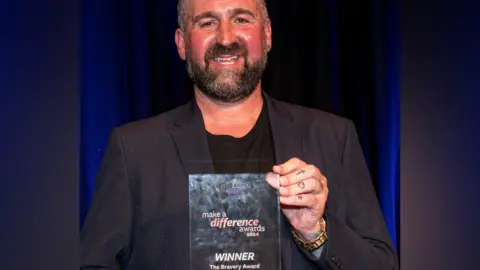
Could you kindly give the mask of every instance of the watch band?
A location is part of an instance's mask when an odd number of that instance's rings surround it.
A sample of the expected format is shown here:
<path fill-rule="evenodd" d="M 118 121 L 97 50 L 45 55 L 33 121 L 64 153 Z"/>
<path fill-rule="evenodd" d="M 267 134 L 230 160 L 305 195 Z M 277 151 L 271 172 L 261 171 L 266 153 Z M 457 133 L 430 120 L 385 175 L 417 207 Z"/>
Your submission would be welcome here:
<path fill-rule="evenodd" d="M 293 238 L 301 247 L 310 252 L 322 246 L 327 239 L 326 227 L 326 223 L 323 217 L 319 222 L 320 222 L 320 224 L 321 230 L 319 234 L 313 241 L 309 241 L 305 240 L 300 236 L 299 235 L 294 228 L 291 229 Z"/>

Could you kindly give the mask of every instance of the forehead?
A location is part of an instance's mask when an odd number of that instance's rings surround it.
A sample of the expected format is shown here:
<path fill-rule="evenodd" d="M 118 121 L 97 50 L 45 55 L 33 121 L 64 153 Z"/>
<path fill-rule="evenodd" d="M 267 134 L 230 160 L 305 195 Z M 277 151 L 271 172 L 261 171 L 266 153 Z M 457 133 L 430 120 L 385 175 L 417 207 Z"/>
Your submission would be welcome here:
<path fill-rule="evenodd" d="M 226 12 L 233 9 L 240 8 L 246 9 L 251 11 L 256 14 L 258 10 L 258 0 L 186 0 L 187 4 L 187 8 L 191 16 L 195 16 L 201 13 L 206 12 Z"/>

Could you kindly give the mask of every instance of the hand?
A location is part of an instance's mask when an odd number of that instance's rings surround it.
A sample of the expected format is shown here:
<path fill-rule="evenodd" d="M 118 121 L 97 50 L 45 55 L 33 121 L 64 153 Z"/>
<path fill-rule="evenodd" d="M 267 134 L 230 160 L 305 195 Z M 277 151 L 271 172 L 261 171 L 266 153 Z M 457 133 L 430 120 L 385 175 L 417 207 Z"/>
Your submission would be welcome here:
<path fill-rule="evenodd" d="M 273 167 L 273 172 L 280 175 L 279 188 L 278 183 L 274 183 L 271 178 L 268 180 L 270 185 L 279 190 L 281 207 L 282 211 L 289 221 L 292 227 L 299 233 L 307 239 L 310 239 L 309 234 L 315 233 L 320 230 L 320 221 L 323 216 L 328 195 L 327 179 L 322 174 L 318 168 L 313 165 L 306 164 L 305 162 L 297 158 L 292 158 L 283 164 Z"/>

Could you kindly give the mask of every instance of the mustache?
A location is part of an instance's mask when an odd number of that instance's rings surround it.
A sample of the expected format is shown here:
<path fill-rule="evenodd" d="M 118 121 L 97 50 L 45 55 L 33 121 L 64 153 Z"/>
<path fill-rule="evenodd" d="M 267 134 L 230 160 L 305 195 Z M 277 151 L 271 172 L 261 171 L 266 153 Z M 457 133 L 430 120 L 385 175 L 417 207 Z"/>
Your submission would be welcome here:
<path fill-rule="evenodd" d="M 219 57 L 223 55 L 238 55 L 243 56 L 245 59 L 247 55 L 247 50 L 245 46 L 241 43 L 239 42 L 235 42 L 227 46 L 224 46 L 220 44 L 216 43 L 211 46 L 207 51 L 205 55 L 205 58 L 207 61 L 216 57 Z"/>

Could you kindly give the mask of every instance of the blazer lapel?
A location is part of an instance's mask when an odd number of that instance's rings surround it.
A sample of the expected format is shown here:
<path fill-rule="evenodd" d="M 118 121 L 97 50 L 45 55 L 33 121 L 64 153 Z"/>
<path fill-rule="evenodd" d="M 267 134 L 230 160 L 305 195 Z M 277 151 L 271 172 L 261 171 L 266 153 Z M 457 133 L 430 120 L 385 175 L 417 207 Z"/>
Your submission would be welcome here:
<path fill-rule="evenodd" d="M 283 163 L 294 157 L 300 158 L 303 154 L 302 147 L 302 131 L 300 126 L 296 125 L 293 120 L 293 116 L 281 104 L 274 101 L 266 96 L 267 103 L 271 128 L 275 151 L 276 164 L 280 164 Z"/>
<path fill-rule="evenodd" d="M 201 113 L 194 99 L 180 108 L 174 120 L 173 127 L 171 134 L 187 174 L 198 173 L 214 173 L 214 168 L 211 155 L 209 149 L 204 123 Z M 277 164 L 281 164 L 294 157 L 301 157 L 303 152 L 302 149 L 302 132 L 299 127 L 294 124 L 293 118 L 286 109 L 280 104 L 269 98 L 267 94 L 263 93 L 267 105 L 272 134 L 275 151 L 275 159 Z"/>
<path fill-rule="evenodd" d="M 285 107 L 271 99 L 264 93 L 269 115 L 271 129 L 275 153 L 276 164 L 281 164 L 294 157 L 302 157 L 302 131 L 299 126 L 295 125 L 292 117 Z M 282 221 L 281 242 L 283 250 L 282 254 L 283 258 L 282 261 L 284 265 L 283 269 L 294 269 L 292 265 L 292 249 L 296 247 L 291 237 L 289 223 L 285 216 L 282 213 L 281 217 Z"/>
<path fill-rule="evenodd" d="M 187 175 L 192 174 L 209 174 L 214 173 L 214 168 L 211 155 L 209 149 L 203 118 L 199 109 L 195 101 L 192 100 L 180 109 L 173 123 L 174 127 L 172 130 L 171 134 L 180 157 L 182 164 Z"/>

